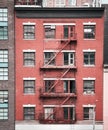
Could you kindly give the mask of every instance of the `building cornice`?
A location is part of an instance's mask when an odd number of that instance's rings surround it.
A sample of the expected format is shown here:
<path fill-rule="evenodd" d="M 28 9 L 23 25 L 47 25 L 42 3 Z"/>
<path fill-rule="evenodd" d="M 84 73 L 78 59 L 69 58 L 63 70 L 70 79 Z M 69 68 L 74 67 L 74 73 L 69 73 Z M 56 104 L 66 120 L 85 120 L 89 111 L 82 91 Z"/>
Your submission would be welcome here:
<path fill-rule="evenodd" d="M 103 16 L 104 12 L 104 7 L 89 7 L 91 8 L 86 7 L 82 8 L 83 7 L 73 8 L 50 8 L 34 7 L 22 7 L 24 6 L 20 7 L 22 6 L 18 7 L 19 6 L 15 7 L 16 15 L 17 17 L 26 18 L 26 17 L 29 18 L 99 18 Z"/>

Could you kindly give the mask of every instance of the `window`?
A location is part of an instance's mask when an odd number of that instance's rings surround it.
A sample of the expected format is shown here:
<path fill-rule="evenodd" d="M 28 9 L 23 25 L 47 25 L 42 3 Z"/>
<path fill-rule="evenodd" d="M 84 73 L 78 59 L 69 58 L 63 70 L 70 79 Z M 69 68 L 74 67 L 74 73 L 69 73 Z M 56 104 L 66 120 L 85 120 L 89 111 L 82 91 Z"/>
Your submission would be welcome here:
<path fill-rule="evenodd" d="M 75 93 L 76 89 L 75 91 L 75 80 L 65 80 L 64 83 L 64 93 Z"/>
<path fill-rule="evenodd" d="M 75 26 L 69 25 L 64 25 L 64 38 L 66 39 L 71 38 L 75 38 Z"/>
<path fill-rule="evenodd" d="M 95 52 L 84 52 L 84 65 L 95 65 Z"/>
<path fill-rule="evenodd" d="M 45 92 L 54 92 L 54 86 L 52 89 L 52 87 L 54 84 L 54 80 L 45 80 Z"/>
<path fill-rule="evenodd" d="M 64 52 L 64 65 L 74 65 L 74 53 L 72 52 Z"/>
<path fill-rule="evenodd" d="M 45 38 L 52 39 L 56 38 L 55 37 L 55 25 L 46 25 L 44 26 L 45 32 Z"/>
<path fill-rule="evenodd" d="M 69 119 L 74 120 L 75 119 L 74 115 L 75 109 L 73 107 L 69 107 L 68 109 L 68 107 L 64 107 L 63 109 L 64 117 L 65 120 L 71 120 Z"/>
<path fill-rule="evenodd" d="M 54 119 L 54 108 L 44 108 L 44 115 L 45 119 L 52 120 Z"/>
<path fill-rule="evenodd" d="M 35 91 L 35 80 L 24 80 L 24 93 L 30 94 L 28 93 L 34 93 Z"/>
<path fill-rule="evenodd" d="M 94 39 L 95 37 L 95 25 L 84 25 L 84 38 L 87 39 Z"/>
<path fill-rule="evenodd" d="M 65 0 L 55 0 L 55 7 L 64 7 L 65 5 Z"/>
<path fill-rule="evenodd" d="M 23 26 L 24 32 L 24 39 L 35 39 L 35 25 L 25 25 Z"/>
<path fill-rule="evenodd" d="M 6 91 L 1 91 L 0 89 L 0 120 L 7 120 L 8 118 L 8 91 L 4 90 Z"/>
<path fill-rule="evenodd" d="M 44 55 L 44 64 L 53 65 L 55 65 L 55 58 L 52 58 L 56 55 L 55 54 L 54 52 L 45 52 Z"/>
<path fill-rule="evenodd" d="M 8 80 L 8 50 L 0 50 L 0 80 Z"/>
<path fill-rule="evenodd" d="M 27 120 L 34 120 L 35 118 L 35 107 L 24 107 L 24 119 Z"/>
<path fill-rule="evenodd" d="M 4 40 L 8 39 L 8 10 L 5 8 L 0 8 L 0 40 Z"/>
<path fill-rule="evenodd" d="M 24 52 L 24 65 L 27 66 L 34 66 L 35 64 L 35 52 Z"/>
<path fill-rule="evenodd" d="M 83 81 L 84 85 L 84 92 L 88 94 L 94 93 L 95 87 L 95 81 L 93 80 L 85 80 Z"/>
<path fill-rule="evenodd" d="M 85 107 L 83 108 L 84 114 L 84 120 L 92 120 L 94 116 L 93 113 L 94 115 L 94 108 L 92 107 Z"/>

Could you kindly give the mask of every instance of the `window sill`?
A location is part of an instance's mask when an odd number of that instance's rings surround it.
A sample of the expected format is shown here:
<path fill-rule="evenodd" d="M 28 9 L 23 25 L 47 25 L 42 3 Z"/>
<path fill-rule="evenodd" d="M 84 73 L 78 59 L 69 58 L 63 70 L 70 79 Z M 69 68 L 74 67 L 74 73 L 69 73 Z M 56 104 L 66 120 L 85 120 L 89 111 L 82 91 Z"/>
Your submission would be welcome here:
<path fill-rule="evenodd" d="M 86 39 L 88 38 L 84 39 L 85 40 L 90 40 L 88 41 L 93 40 L 97 40 L 95 39 Z"/>
<path fill-rule="evenodd" d="M 83 92 L 83 95 L 88 95 L 86 96 L 90 95 L 88 96 L 92 95 L 96 95 L 95 94 L 94 92 L 89 93 L 85 92 Z"/>
<path fill-rule="evenodd" d="M 24 96 L 29 95 L 35 95 L 35 93 L 25 93 L 23 94 Z"/>
<path fill-rule="evenodd" d="M 26 68 L 31 67 L 33 67 L 34 69 L 35 65 L 32 66 L 32 65 L 25 66 L 25 65 L 22 67 L 28 67 Z"/>
<path fill-rule="evenodd" d="M 25 40 L 37 40 L 35 39 L 22 39 Z"/>
<path fill-rule="evenodd" d="M 84 65 L 84 67 L 95 67 L 95 65 Z"/>

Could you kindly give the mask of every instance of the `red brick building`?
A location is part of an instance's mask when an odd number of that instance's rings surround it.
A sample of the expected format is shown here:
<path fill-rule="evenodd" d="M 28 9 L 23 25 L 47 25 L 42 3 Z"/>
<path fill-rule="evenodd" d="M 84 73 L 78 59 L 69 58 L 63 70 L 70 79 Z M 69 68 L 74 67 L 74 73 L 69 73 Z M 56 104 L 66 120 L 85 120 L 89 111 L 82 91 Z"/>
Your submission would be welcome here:
<path fill-rule="evenodd" d="M 16 41 L 15 45 L 16 65 L 16 121 L 34 120 L 40 123 L 69 124 L 80 122 L 84 123 L 85 121 L 89 122 L 95 120 L 99 122 L 103 120 L 103 72 L 102 66 L 103 62 L 103 40 L 104 8 L 100 7 L 94 8 L 95 7 L 87 8 L 41 8 L 41 6 L 37 8 L 32 6 L 21 6 L 17 5 L 15 8 L 15 33 Z M 42 5 L 39 2 L 38 5 Z"/>

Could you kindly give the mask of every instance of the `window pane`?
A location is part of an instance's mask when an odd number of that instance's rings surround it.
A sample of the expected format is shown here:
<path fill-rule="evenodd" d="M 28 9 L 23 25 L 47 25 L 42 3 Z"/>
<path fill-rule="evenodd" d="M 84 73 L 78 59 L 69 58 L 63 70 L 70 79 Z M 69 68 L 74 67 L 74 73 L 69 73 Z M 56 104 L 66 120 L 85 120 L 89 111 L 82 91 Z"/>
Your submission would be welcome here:
<path fill-rule="evenodd" d="M 44 25 L 45 34 L 45 38 L 55 38 L 55 25 L 46 25 L 45 27 Z"/>
<path fill-rule="evenodd" d="M 24 80 L 24 93 L 34 93 L 35 91 L 35 81 L 33 80 Z"/>
<path fill-rule="evenodd" d="M 95 52 L 84 52 L 84 65 L 94 65 L 95 63 Z"/>
<path fill-rule="evenodd" d="M 84 92 L 89 93 L 94 92 L 95 85 L 95 81 L 93 80 L 85 80 L 84 83 Z"/>
<path fill-rule="evenodd" d="M 34 120 L 35 118 L 35 107 L 24 107 L 24 119 L 27 120 Z"/>
<path fill-rule="evenodd" d="M 23 27 L 24 31 L 24 39 L 35 39 L 35 26 L 33 25 L 24 25 L 24 29 Z"/>
<path fill-rule="evenodd" d="M 94 39 L 95 37 L 95 25 L 84 25 L 84 38 L 90 39 Z"/>
<path fill-rule="evenodd" d="M 27 66 L 34 66 L 35 64 L 35 52 L 24 52 L 24 65 Z"/>
<path fill-rule="evenodd" d="M 0 9 L 0 40 L 3 40 L 8 39 L 8 22 L 7 11 L 8 13 L 7 9 Z"/>
<path fill-rule="evenodd" d="M 45 52 L 44 55 L 44 64 L 53 65 L 55 65 L 55 58 L 53 58 L 55 54 L 52 52 Z"/>
<path fill-rule="evenodd" d="M 4 91 L 0 91 L 0 119 L 4 120 L 7 119 L 8 119 L 8 91 L 2 90 Z"/>

